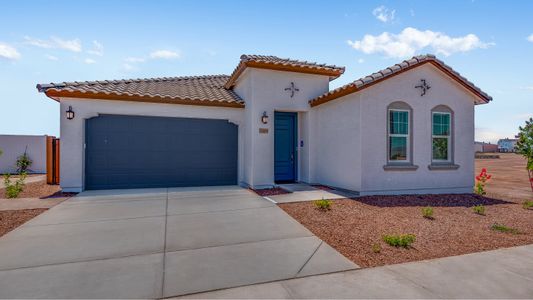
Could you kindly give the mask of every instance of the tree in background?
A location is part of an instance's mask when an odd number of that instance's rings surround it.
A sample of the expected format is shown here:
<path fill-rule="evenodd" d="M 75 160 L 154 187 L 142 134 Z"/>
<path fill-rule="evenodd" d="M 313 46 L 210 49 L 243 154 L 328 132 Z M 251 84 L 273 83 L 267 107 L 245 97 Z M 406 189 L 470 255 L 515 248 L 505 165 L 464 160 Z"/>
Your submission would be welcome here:
<path fill-rule="evenodd" d="M 526 158 L 527 162 L 526 168 L 528 172 L 528 176 L 530 185 L 533 192 L 533 118 L 531 118 L 525 122 L 525 126 L 520 126 L 519 129 L 518 140 L 515 147 L 516 152 L 522 155 Z"/>

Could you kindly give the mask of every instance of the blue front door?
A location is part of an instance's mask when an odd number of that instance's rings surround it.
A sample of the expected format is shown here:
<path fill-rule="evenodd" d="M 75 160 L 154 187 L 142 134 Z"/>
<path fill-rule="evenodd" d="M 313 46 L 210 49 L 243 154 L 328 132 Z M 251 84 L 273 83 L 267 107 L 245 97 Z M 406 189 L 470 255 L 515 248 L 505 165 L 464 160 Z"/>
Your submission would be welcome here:
<path fill-rule="evenodd" d="M 274 168 L 275 172 L 275 182 L 292 182 L 296 180 L 296 157 L 297 137 L 296 133 L 297 121 L 297 113 L 275 112 L 275 117 L 274 124 L 275 130 L 274 134 L 275 142 L 275 164 Z"/>

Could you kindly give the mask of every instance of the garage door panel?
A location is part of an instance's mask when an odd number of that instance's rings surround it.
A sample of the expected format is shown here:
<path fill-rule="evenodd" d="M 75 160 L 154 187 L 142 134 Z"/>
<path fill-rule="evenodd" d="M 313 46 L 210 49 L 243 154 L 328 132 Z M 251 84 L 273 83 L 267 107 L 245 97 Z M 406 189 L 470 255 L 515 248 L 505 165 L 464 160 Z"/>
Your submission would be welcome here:
<path fill-rule="evenodd" d="M 197 119 L 104 115 L 88 120 L 86 126 L 86 189 L 132 188 L 215 185 L 237 184 L 237 145 L 238 139 L 237 126 L 224 120 Z"/>

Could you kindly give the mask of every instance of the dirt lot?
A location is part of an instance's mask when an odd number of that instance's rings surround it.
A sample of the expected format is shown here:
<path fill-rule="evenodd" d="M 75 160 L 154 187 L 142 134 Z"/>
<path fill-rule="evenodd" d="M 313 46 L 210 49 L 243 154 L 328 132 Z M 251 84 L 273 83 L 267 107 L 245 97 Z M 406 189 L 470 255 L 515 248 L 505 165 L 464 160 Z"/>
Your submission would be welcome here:
<path fill-rule="evenodd" d="M 525 168 L 526 162 L 522 156 L 512 153 L 499 153 L 501 159 L 476 159 L 476 172 L 478 175 L 482 168 L 486 168 L 488 173 L 492 174 L 492 178 L 487 184 L 487 195 L 498 198 L 503 198 L 521 202 L 526 199 L 533 200 L 533 193 L 529 185 L 527 172 Z"/>
<path fill-rule="evenodd" d="M 282 204 L 278 205 L 323 240 L 360 266 L 369 267 L 463 254 L 533 243 L 533 210 L 527 210 L 522 207 L 522 202 L 526 199 L 533 199 L 523 162 L 519 155 L 503 154 L 499 160 L 476 160 L 476 169 L 486 168 L 493 176 L 487 185 L 488 197 L 469 195 L 377 196 L 338 200 L 333 201 L 332 209 L 328 211 L 321 211 L 315 208 L 313 202 L 303 202 Z M 416 240 L 410 249 L 392 247 L 383 242 L 382 237 L 387 234 L 416 234 Z M 517 229 L 519 234 L 497 232 L 489 228 L 495 223 L 501 224 Z M 427 206 L 434 207 L 434 220 L 423 218 L 421 209 Z M 485 216 L 475 214 L 471 207 L 482 203 L 487 211 Z M 381 250 L 378 254 L 372 250 L 374 244 L 379 244 Z"/>

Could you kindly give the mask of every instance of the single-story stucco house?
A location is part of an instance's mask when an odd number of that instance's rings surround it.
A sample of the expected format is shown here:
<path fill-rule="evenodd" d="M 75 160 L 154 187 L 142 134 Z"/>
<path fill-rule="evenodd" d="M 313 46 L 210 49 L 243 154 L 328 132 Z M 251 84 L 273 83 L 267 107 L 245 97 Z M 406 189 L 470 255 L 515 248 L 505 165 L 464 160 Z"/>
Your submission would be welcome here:
<path fill-rule="evenodd" d="M 42 84 L 37 85 L 38 90 L 60 103 L 61 173 L 60 183 L 63 190 L 77 192 L 87 189 L 103 189 L 217 185 L 240 185 L 255 188 L 268 188 L 284 182 L 301 182 L 326 185 L 358 192 L 362 195 L 421 193 L 467 193 L 472 191 L 474 176 L 474 105 L 488 103 L 492 98 L 433 55 L 417 56 L 333 90 L 329 90 L 329 82 L 344 74 L 344 67 L 268 56 L 244 55 L 231 75 L 218 75 Z"/>

